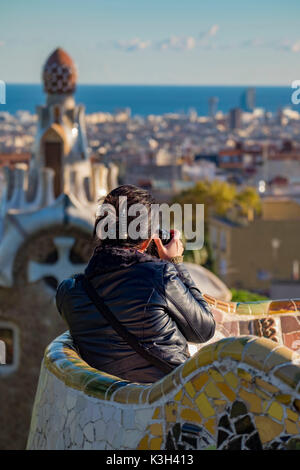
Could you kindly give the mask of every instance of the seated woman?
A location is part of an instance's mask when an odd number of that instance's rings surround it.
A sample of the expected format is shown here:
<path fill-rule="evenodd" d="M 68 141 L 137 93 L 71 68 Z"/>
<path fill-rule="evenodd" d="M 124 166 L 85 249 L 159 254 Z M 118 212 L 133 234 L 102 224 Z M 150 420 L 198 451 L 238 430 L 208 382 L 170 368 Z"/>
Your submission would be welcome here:
<path fill-rule="evenodd" d="M 171 370 L 186 361 L 189 355 L 187 342 L 201 343 L 209 340 L 215 333 L 215 322 L 208 305 L 182 263 L 183 246 L 176 230 L 170 242 L 166 246 L 151 230 L 150 223 L 147 236 L 136 238 L 127 233 L 119 237 L 118 218 L 116 224 L 116 237 L 98 238 L 94 253 L 85 271 L 85 278 L 81 275 L 65 280 L 59 285 L 56 298 L 58 309 L 68 325 L 70 332 L 82 358 L 91 366 L 124 379 L 142 383 L 150 383 L 159 379 Z M 118 215 L 120 199 L 127 197 L 127 211 L 134 204 L 142 204 L 147 210 L 148 222 L 151 217 L 151 206 L 155 202 L 150 194 L 146 191 L 131 185 L 123 185 L 110 192 L 104 200 L 104 204 L 109 204 Z M 146 354 L 142 354 L 117 332 L 115 326 L 110 323 L 113 316 L 129 334 L 133 335 Z M 105 304 L 106 318 L 87 289 L 86 281 L 94 292 Z M 108 212 L 96 218 L 94 234 L 99 234 L 99 226 Z M 155 244 L 160 258 L 148 254 L 149 247 Z M 158 359 L 149 358 L 148 353 Z"/>

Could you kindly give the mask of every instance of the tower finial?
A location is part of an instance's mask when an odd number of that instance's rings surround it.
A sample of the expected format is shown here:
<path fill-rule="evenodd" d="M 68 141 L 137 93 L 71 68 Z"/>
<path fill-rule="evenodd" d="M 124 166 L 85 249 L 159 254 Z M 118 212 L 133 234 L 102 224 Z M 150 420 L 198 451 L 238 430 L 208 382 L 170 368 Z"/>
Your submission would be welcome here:
<path fill-rule="evenodd" d="M 75 65 L 71 57 L 61 48 L 57 48 L 48 58 L 45 64 L 43 69 L 43 73 L 44 89 L 46 93 L 51 94 L 69 94 L 74 92 L 76 87 L 77 73 Z"/>

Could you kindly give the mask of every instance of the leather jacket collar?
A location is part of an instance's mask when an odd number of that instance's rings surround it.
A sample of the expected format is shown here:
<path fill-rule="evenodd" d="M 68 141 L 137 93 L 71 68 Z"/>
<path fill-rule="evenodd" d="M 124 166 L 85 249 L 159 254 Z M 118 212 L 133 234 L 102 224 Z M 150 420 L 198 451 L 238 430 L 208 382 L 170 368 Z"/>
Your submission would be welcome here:
<path fill-rule="evenodd" d="M 151 262 L 160 262 L 161 260 L 146 253 L 143 253 L 135 249 L 116 246 L 103 246 L 96 249 L 86 268 L 85 273 L 89 278 L 100 274 L 126 268 L 138 263 Z"/>

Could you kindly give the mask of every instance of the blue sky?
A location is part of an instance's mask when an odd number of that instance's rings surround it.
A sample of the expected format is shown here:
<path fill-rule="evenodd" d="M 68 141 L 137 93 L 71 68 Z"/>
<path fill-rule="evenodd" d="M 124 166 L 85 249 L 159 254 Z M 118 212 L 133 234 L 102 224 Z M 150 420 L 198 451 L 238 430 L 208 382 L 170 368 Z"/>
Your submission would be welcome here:
<path fill-rule="evenodd" d="M 0 49 L 1 79 L 7 82 L 22 83 L 39 83 L 42 65 L 51 51 L 59 46 L 63 47 L 73 58 L 79 70 L 79 83 L 137 84 L 268 85 L 289 85 L 294 80 L 300 78 L 300 4 L 298 0 L 192 0 L 0 0 Z"/>

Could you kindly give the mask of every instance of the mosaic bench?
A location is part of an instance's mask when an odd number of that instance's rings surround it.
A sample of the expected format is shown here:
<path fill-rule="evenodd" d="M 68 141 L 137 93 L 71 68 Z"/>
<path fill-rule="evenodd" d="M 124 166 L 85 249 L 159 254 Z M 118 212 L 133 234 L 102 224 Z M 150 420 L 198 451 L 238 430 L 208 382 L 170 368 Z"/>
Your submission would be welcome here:
<path fill-rule="evenodd" d="M 283 344 L 286 339 L 282 330 L 283 318 L 292 318 L 288 324 L 296 326 L 300 301 L 270 302 L 250 304 L 218 303 L 213 299 L 207 297 L 220 321 L 218 331 L 224 335 L 224 319 L 238 329 L 244 320 L 250 329 L 255 327 L 261 337 L 250 335 L 224 338 L 204 346 L 191 358 L 173 372 L 154 384 L 131 383 L 92 368 L 79 357 L 68 331 L 56 339 L 47 347 L 43 360 L 33 411 L 27 449 L 141 449 L 145 450 L 176 449 L 300 449 L 300 355 Z M 261 323 L 268 320 L 281 327 L 279 332 L 272 326 L 264 329 Z M 265 332 L 268 338 L 263 337 Z"/>
<path fill-rule="evenodd" d="M 283 344 L 293 350 L 300 352 L 300 299 L 276 300 L 270 300 L 254 302 L 223 302 L 207 295 L 203 295 L 213 309 L 214 315 L 217 325 L 217 330 L 214 339 L 220 339 L 224 337 L 246 335 L 254 335 L 260 337 L 266 337 L 280 344 Z"/>

